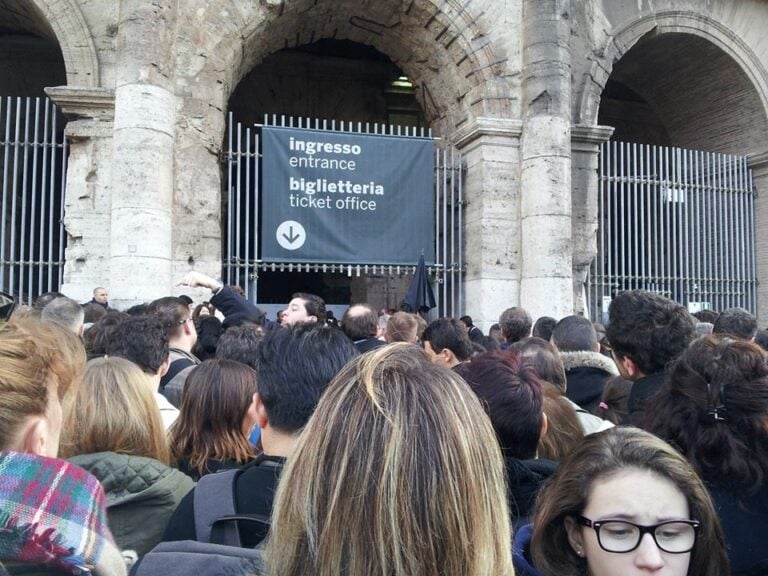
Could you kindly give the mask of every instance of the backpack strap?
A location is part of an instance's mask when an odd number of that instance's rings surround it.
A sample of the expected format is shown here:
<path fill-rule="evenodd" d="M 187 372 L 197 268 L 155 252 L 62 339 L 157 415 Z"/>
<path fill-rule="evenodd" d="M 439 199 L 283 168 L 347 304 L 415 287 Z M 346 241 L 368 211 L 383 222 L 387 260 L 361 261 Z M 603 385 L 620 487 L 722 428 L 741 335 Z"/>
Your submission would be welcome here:
<path fill-rule="evenodd" d="M 200 478 L 195 488 L 194 495 L 194 506 L 195 528 L 198 542 L 211 543 L 211 534 L 213 526 L 220 517 L 236 515 L 235 498 L 236 482 L 241 470 L 233 469 L 206 475 Z M 239 534 L 236 521 L 225 524 L 221 536 L 222 544 L 233 546 L 241 546 Z"/>
<path fill-rule="evenodd" d="M 161 378 L 159 390 L 162 393 L 167 385 L 182 371 L 191 366 L 195 366 L 194 362 L 188 359 L 189 358 L 178 358 L 170 363 L 168 370 L 165 375 Z"/>
<path fill-rule="evenodd" d="M 269 532 L 271 525 L 271 519 L 267 516 L 252 514 L 238 514 L 230 516 L 223 516 L 217 519 L 211 528 L 211 544 L 227 544 L 228 541 L 232 541 L 232 535 L 235 534 L 238 538 L 240 537 L 239 530 L 242 524 L 250 524 L 251 530 L 259 534 L 257 538 L 259 542 L 263 542 Z"/>

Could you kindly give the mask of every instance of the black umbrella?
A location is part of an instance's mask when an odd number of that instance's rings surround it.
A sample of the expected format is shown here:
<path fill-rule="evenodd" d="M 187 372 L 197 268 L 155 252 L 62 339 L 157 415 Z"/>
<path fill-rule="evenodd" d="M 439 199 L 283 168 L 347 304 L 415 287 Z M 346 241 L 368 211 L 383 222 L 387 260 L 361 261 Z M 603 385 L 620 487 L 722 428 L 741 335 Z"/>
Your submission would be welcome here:
<path fill-rule="evenodd" d="M 423 255 L 421 255 L 406 296 L 403 303 L 410 307 L 411 311 L 416 312 L 425 313 L 436 306 L 436 301 L 429 279 L 427 269 Z"/>

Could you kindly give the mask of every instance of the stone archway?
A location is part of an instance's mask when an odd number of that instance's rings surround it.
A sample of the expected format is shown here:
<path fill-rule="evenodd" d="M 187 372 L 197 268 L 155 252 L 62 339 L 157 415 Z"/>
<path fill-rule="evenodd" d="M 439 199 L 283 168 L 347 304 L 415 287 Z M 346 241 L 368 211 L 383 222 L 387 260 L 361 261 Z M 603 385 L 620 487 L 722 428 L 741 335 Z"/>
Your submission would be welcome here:
<path fill-rule="evenodd" d="M 464 7 L 456 0 L 451 0 L 440 5 L 431 0 L 404 2 L 394 0 L 361 7 L 357 2 L 338 3 L 324 2 L 267 2 L 253 6 L 247 14 L 242 7 L 221 8 L 215 11 L 200 10 L 180 25 L 180 36 L 195 41 L 195 50 L 180 57 L 180 82 L 194 101 L 199 95 L 219 112 L 226 108 L 229 97 L 244 76 L 266 57 L 280 50 L 311 43 L 324 38 L 350 41 L 371 46 L 386 56 L 416 83 L 420 104 L 435 132 L 448 133 L 466 124 L 470 115 L 478 117 L 518 117 L 517 102 L 511 95 L 508 79 L 511 74 L 505 48 L 496 50 L 491 33 L 493 15 Z M 211 135 L 217 138 L 223 133 L 223 122 L 213 122 Z M 208 31 L 203 38 L 194 29 L 204 23 Z"/>
<path fill-rule="evenodd" d="M 448 139 L 461 139 L 460 130 L 467 129 L 479 118 L 499 119 L 499 125 L 492 128 L 493 139 L 519 139 L 519 124 L 508 120 L 519 117 L 519 99 L 514 98 L 509 80 L 518 61 L 509 62 L 505 53 L 515 44 L 510 39 L 494 40 L 494 19 L 504 7 L 482 11 L 454 0 L 438 3 L 431 0 L 391 1 L 361 6 L 358 2 L 334 3 L 321 0 L 317 2 L 264 2 L 247 12 L 233 7 L 213 12 L 200 11 L 180 26 L 180 36 L 192 35 L 198 19 L 205 20 L 208 32 L 193 51 L 180 60 L 179 82 L 189 94 L 179 115 L 184 125 L 177 126 L 176 166 L 195 166 L 195 170 L 176 173 L 176 198 L 184 200 L 174 216 L 176 268 L 183 269 L 192 254 L 202 254 L 211 272 L 220 262 L 220 201 L 218 195 L 192 197 L 189 191 L 203 187 L 209 190 L 219 189 L 220 175 L 216 160 L 222 143 L 228 98 L 243 77 L 267 56 L 283 49 L 312 43 L 323 38 L 346 40 L 371 46 L 389 58 L 415 85 L 417 98 L 434 132 Z M 512 207 L 506 215 L 498 206 L 493 213 L 495 225 L 510 228 L 518 216 Z M 511 235 L 502 237 L 506 254 L 516 253 Z M 514 175 L 491 185 L 508 192 Z M 482 195 L 490 186 L 480 181 L 467 189 Z M 476 178 L 498 177 L 498 172 L 477 170 Z M 511 173 L 517 166 L 512 158 L 502 168 Z M 510 270 L 496 259 L 486 264 Z M 206 217 L 189 220 L 188 215 L 202 212 Z M 480 211 L 483 202 L 478 202 L 472 208 Z"/>
<path fill-rule="evenodd" d="M 676 12 L 644 16 L 623 27 L 606 41 L 605 45 L 595 51 L 603 56 L 593 62 L 590 71 L 579 91 L 581 95 L 577 105 L 577 123 L 587 125 L 597 125 L 602 95 L 615 68 L 625 56 L 630 55 L 633 48 L 639 44 L 648 46 L 658 41 L 666 42 L 671 34 L 678 38 L 677 47 L 685 45 L 685 36 L 696 39 L 688 41 L 690 50 L 694 51 L 693 44 L 704 48 L 724 62 L 728 61 L 741 72 L 743 85 L 742 91 L 752 91 L 746 96 L 759 103 L 760 122 L 768 123 L 768 71 L 742 39 L 722 24 L 700 14 Z M 662 74 L 657 70 L 657 76 Z"/>
<path fill-rule="evenodd" d="M 71 86 L 94 87 L 99 85 L 100 78 L 97 54 L 91 33 L 76 0 L 0 0 L 0 9 L 11 15 L 17 24 L 35 34 L 58 44 L 61 50 L 66 70 L 66 83 Z"/>
<path fill-rule="evenodd" d="M 746 42 L 725 25 L 702 14 L 683 12 L 666 12 L 641 17 L 623 27 L 594 52 L 602 55 L 595 60 L 581 87 L 581 96 L 575 107 L 581 124 L 609 124 L 617 126 L 617 138 L 642 143 L 668 145 L 724 153 L 751 155 L 755 172 L 754 184 L 758 192 L 768 188 L 768 70 Z M 768 244 L 757 236 L 758 314 L 762 322 L 768 315 Z M 757 194 L 755 219 L 758 230 L 768 224 L 768 207 L 763 194 Z M 643 120 L 632 125 L 623 120 L 634 114 L 643 115 Z"/>

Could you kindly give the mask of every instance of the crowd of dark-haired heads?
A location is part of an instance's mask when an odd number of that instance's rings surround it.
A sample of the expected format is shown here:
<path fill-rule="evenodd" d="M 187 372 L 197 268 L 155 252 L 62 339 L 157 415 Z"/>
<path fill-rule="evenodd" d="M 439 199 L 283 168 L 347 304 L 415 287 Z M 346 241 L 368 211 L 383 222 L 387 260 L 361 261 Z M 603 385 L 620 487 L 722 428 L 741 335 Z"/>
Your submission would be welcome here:
<path fill-rule="evenodd" d="M 244 529 L 242 543 L 263 549 L 263 574 L 494 576 L 500 574 L 599 576 L 641 573 L 718 576 L 768 573 L 768 547 L 763 528 L 768 522 L 768 363 L 756 317 L 742 308 L 695 313 L 657 293 L 637 289 L 613 296 L 604 327 L 581 315 L 535 319 L 520 305 L 499 312 L 498 323 L 397 312 L 355 302 L 335 323 L 320 296 L 296 292 L 274 322 L 233 288 L 193 272 L 181 284 L 212 290 L 197 306 L 190 298 L 164 297 L 121 313 L 110 308 L 103 287 L 84 306 L 58 293 L 47 294 L 0 328 L 0 458 L 16 453 L 66 458 L 97 478 L 90 501 L 97 512 L 107 491 L 105 539 L 142 556 L 162 540 L 194 540 L 200 536 L 195 482 L 225 470 L 241 470 L 230 483 L 239 515 L 260 517 L 261 527 Z M 114 562 L 107 545 L 95 564 Z M 9 502 L 24 495 L 2 487 Z"/>

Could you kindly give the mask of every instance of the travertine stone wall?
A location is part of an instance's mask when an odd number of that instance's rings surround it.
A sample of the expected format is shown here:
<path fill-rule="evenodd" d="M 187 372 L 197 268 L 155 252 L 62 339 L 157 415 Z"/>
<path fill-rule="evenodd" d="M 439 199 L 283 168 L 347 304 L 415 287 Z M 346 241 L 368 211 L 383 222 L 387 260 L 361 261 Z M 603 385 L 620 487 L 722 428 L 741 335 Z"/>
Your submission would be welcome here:
<path fill-rule="evenodd" d="M 71 120 L 67 124 L 65 133 L 69 140 L 69 151 L 66 190 L 64 206 L 64 223 L 67 236 L 67 247 L 65 257 L 64 282 L 60 291 L 82 301 L 91 299 L 93 287 L 109 285 L 112 174 L 111 168 L 114 121 L 114 93 L 110 90 L 99 88 L 79 88 L 59 87 L 46 90 L 49 96 Z"/>
<path fill-rule="evenodd" d="M 521 152 L 521 212 L 520 216 L 522 261 L 521 302 L 534 320 L 542 316 L 562 317 L 573 312 L 571 192 L 570 119 L 570 0 L 526 0 L 524 4 L 523 59 L 522 97 L 523 101 L 523 130 Z"/>
<path fill-rule="evenodd" d="M 518 120 L 480 118 L 463 127 L 453 137 L 466 162 L 465 207 L 465 258 L 467 265 L 465 288 L 466 312 L 472 315 L 474 323 L 486 330 L 497 321 L 501 311 L 520 302 L 521 257 L 520 212 L 519 153 L 522 124 Z"/>
<path fill-rule="evenodd" d="M 168 294 L 172 287 L 171 263 L 173 236 L 172 226 L 175 134 L 177 101 L 174 91 L 175 54 L 177 3 L 171 0 L 142 3 L 125 0 L 122 4 L 118 31 L 113 146 L 110 243 L 110 282 L 112 286 L 112 302 L 117 306 L 149 300 Z"/>
<path fill-rule="evenodd" d="M 571 129 L 571 171 L 572 257 L 574 310 L 576 314 L 587 314 L 587 296 L 585 291 L 589 268 L 597 250 L 596 237 L 599 219 L 598 208 L 598 153 L 600 144 L 608 140 L 614 129 L 607 126 L 576 126 Z"/>
<path fill-rule="evenodd" d="M 753 171 L 753 183 L 757 195 L 755 201 L 755 243 L 758 284 L 758 305 L 757 310 L 760 328 L 764 328 L 768 319 L 768 288 L 766 284 L 768 280 L 768 235 L 764 234 L 768 226 L 768 151 L 758 154 L 751 155 L 748 163 Z"/>
<path fill-rule="evenodd" d="M 760 0 L 729 1 L 663 0 L 653 1 L 479 0 L 475 2 L 424 0 L 337 1 L 325 0 L 213 1 L 5 0 L 4 5 L 33 5 L 35 10 L 7 12 L 34 16 L 30 22 L 13 21 L 59 43 L 66 68 L 67 88 L 80 96 L 58 95 L 73 102 L 68 132 L 72 138 L 65 221 L 70 238 L 64 284 L 79 298 L 89 298 L 93 283 L 108 284 L 117 303 L 132 303 L 172 291 L 173 280 L 191 267 L 217 275 L 221 258 L 221 154 L 228 101 L 241 79 L 270 54 L 325 38 L 345 39 L 373 46 L 392 60 L 416 84 L 418 100 L 435 132 L 464 151 L 467 166 L 466 259 L 466 310 L 485 329 L 507 305 L 531 307 L 533 314 L 562 315 L 582 308 L 582 283 L 595 247 L 595 162 L 598 141 L 609 134 L 597 127 L 603 88 L 618 62 L 635 46 L 691 48 L 685 34 L 702 40 L 727 68 L 727 74 L 694 75 L 677 84 L 656 84 L 657 117 L 671 138 L 698 139 L 742 153 L 762 154 L 768 147 L 768 38 L 765 34 L 768 6 Z M 622 74 L 636 73 L 647 85 L 655 76 L 649 59 L 635 58 Z M 114 98 L 114 116 L 107 115 L 100 95 L 88 106 L 85 88 L 98 88 Z M 696 105 L 676 108 L 670 94 L 682 85 L 697 85 L 688 94 Z M 761 316 L 768 312 L 768 267 L 760 265 Z M 682 124 L 670 121 L 675 110 L 690 114 Z M 768 246 L 758 243 L 759 261 L 765 260 Z M 692 126 L 705 115 L 704 130 Z M 651 42 L 666 34 L 669 44 Z M 0 22 L 7 25 L 9 16 L 0 12 Z M 691 52 L 691 71 L 699 64 Z M 727 95 L 725 108 L 716 95 Z"/>

